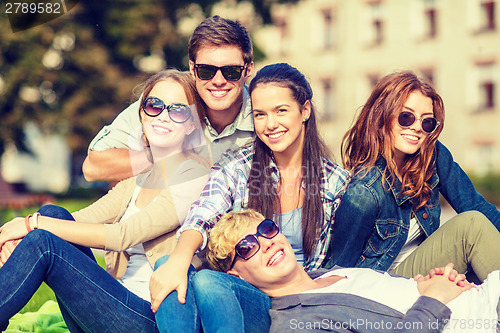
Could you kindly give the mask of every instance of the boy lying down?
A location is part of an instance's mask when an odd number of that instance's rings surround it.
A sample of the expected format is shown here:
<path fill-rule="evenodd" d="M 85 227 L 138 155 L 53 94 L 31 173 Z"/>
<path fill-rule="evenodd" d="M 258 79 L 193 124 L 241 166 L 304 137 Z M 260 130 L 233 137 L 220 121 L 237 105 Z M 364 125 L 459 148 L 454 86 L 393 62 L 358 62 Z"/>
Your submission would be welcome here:
<path fill-rule="evenodd" d="M 366 268 L 342 268 L 318 271 L 313 274 L 317 278 L 311 278 L 296 261 L 294 253 L 287 239 L 280 233 L 277 225 L 253 210 L 228 213 L 223 219 L 219 221 L 211 232 L 207 255 L 209 261 L 214 269 L 240 277 L 258 288 L 271 297 L 272 305 L 270 313 L 272 323 L 270 332 L 301 331 L 381 332 L 434 332 L 443 330 L 453 332 L 496 332 L 499 326 L 498 317 L 500 290 L 500 271 L 491 272 L 483 284 L 476 286 L 466 281 L 464 275 L 456 273 L 452 264 L 432 270 L 428 276 L 418 276 L 413 279 L 398 277 Z"/>

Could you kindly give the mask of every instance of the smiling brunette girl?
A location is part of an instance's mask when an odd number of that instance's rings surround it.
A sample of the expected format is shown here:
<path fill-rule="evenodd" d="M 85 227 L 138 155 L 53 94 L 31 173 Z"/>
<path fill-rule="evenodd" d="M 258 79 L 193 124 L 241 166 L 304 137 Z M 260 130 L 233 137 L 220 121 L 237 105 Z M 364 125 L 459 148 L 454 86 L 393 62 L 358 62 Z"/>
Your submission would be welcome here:
<path fill-rule="evenodd" d="M 292 246 L 300 264 L 308 271 L 321 267 L 327 255 L 335 213 L 349 180 L 349 173 L 328 159 L 328 150 L 319 136 L 316 124 L 316 112 L 312 103 L 313 92 L 304 75 L 288 64 L 280 63 L 266 66 L 257 72 L 250 85 L 250 90 L 256 136 L 255 142 L 236 151 L 227 153 L 212 169 L 208 182 L 203 191 L 200 199 L 192 205 L 183 226 L 176 248 L 167 263 L 157 270 L 164 269 L 168 272 L 180 272 L 179 279 L 170 275 L 172 284 L 165 294 L 176 289 L 179 293 L 179 300 L 183 301 L 189 263 L 195 251 L 205 247 L 211 229 L 226 212 L 250 208 L 260 211 L 265 216 L 278 222 Z M 192 282 L 203 328 L 207 332 L 215 332 L 220 328 L 233 332 L 268 332 L 270 323 L 268 313 L 270 302 L 268 296 L 241 279 L 217 271 L 203 270 L 195 275 Z M 154 275 L 152 281 L 152 289 L 157 279 Z M 153 300 L 153 306 L 158 303 Z"/>
<path fill-rule="evenodd" d="M 438 139 L 444 125 L 444 105 L 442 99 L 430 85 L 410 72 L 401 72 L 386 76 L 378 82 L 351 129 L 344 136 L 342 148 L 344 166 L 353 173 L 353 178 L 337 212 L 333 233 L 331 262 L 327 266 L 339 265 L 346 267 L 356 266 L 394 272 L 407 277 L 424 274 L 434 267 L 441 267 L 452 261 L 460 274 L 472 270 L 481 281 L 492 271 L 500 268 L 500 213 L 495 206 L 485 200 L 475 189 L 469 178 L 453 159 L 451 153 Z M 440 226 L 440 194 L 449 202 L 458 215 Z"/>

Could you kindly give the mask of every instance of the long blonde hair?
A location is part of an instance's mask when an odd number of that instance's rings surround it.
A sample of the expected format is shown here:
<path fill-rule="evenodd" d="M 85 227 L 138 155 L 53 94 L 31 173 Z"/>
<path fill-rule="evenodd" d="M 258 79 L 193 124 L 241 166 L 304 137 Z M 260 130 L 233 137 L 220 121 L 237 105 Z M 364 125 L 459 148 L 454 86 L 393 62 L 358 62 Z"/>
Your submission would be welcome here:
<path fill-rule="evenodd" d="M 426 137 L 419 151 L 407 157 L 400 173 L 402 177 L 402 194 L 412 198 L 414 207 L 418 209 L 426 204 L 432 193 L 430 186 L 426 181 L 430 179 L 433 173 L 434 163 L 434 150 L 436 142 L 443 128 L 444 122 L 444 106 L 443 101 L 430 84 L 419 78 L 413 72 L 405 71 L 387 75 L 378 82 L 351 129 L 345 134 L 342 143 L 342 159 L 345 167 L 355 175 L 374 166 L 377 160 L 382 156 L 387 161 L 386 172 L 388 171 L 392 179 L 389 186 L 393 186 L 397 166 L 394 160 L 395 151 L 392 133 L 393 123 L 398 116 L 411 93 L 418 91 L 432 100 L 434 116 L 441 124 L 435 131 Z"/>

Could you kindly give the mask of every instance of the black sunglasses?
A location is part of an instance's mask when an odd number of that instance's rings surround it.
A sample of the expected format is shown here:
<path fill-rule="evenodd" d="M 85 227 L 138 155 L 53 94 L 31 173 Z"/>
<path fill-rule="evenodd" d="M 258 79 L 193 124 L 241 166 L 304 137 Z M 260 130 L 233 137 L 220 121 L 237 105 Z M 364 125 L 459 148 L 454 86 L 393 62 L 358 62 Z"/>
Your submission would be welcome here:
<path fill-rule="evenodd" d="M 264 219 L 257 227 L 257 233 L 247 235 L 235 245 L 235 256 L 230 267 L 231 270 L 234 265 L 237 257 L 247 260 L 251 258 L 258 252 L 260 248 L 260 244 L 257 237 L 261 236 L 267 239 L 271 239 L 275 237 L 279 232 L 279 228 L 274 221 L 268 219 Z"/>
<path fill-rule="evenodd" d="M 177 103 L 166 106 L 164 102 L 160 99 L 156 97 L 147 97 L 144 101 L 142 107 L 144 111 L 148 116 L 153 117 L 157 117 L 162 113 L 164 109 L 167 109 L 168 114 L 171 120 L 176 123 L 183 123 L 187 121 L 191 116 L 191 110 L 189 106 L 181 103 Z"/>
<path fill-rule="evenodd" d="M 398 117 L 398 122 L 401 127 L 409 127 L 414 124 L 418 120 L 420 120 L 422 129 L 427 133 L 431 133 L 441 124 L 437 119 L 433 117 L 417 118 L 415 114 L 409 111 L 402 111 Z"/>
<path fill-rule="evenodd" d="M 220 70 L 224 78 L 229 81 L 236 81 L 240 79 L 244 69 L 245 69 L 246 65 L 242 66 L 236 65 L 232 65 L 219 67 L 211 65 L 203 64 L 195 64 L 194 67 L 196 71 L 198 78 L 202 80 L 211 80 L 216 74 L 218 70 Z"/>

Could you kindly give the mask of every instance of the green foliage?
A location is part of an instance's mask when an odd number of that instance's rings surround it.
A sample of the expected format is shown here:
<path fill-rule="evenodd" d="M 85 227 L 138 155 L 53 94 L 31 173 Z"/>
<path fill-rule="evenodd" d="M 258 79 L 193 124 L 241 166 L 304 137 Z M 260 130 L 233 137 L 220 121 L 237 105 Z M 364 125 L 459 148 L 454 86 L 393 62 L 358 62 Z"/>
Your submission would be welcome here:
<path fill-rule="evenodd" d="M 483 195 L 486 199 L 488 201 L 500 207 L 500 173 L 490 173 L 483 176 L 473 175 L 468 174 L 475 187 L 477 191 Z"/>

